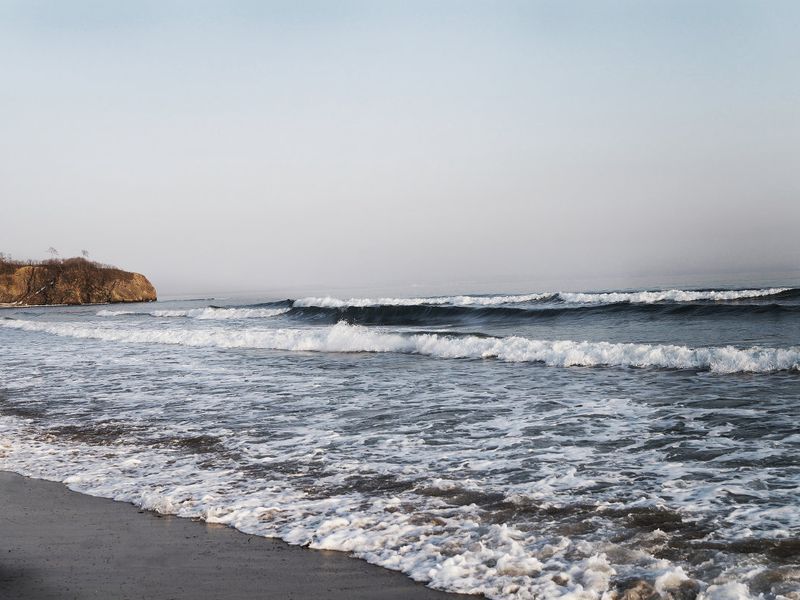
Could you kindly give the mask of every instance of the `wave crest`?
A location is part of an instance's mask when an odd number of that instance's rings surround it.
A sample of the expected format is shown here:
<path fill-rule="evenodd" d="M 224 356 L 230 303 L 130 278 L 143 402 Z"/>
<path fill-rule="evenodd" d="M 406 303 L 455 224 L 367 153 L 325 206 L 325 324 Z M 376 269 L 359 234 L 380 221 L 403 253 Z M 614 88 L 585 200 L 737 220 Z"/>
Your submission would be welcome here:
<path fill-rule="evenodd" d="M 405 335 L 372 330 L 361 326 L 342 323 L 313 330 L 302 329 L 226 330 L 129 330 L 80 326 L 69 323 L 47 323 L 17 320 L 0 321 L 2 327 L 71 337 L 130 343 L 153 343 L 226 348 L 256 348 L 289 351 L 322 352 L 359 352 L 415 354 L 440 358 L 493 358 L 509 362 L 531 362 L 560 367 L 584 366 L 589 367 L 649 367 L 679 369 L 706 370 L 718 373 L 800 371 L 800 347 L 783 348 L 753 347 L 741 349 L 732 346 L 695 348 L 685 346 L 557 340 L 536 340 L 515 336 L 500 338 L 470 335 L 456 336 L 427 333 Z"/>
<path fill-rule="evenodd" d="M 727 301 L 773 296 L 789 291 L 790 288 L 769 288 L 767 289 L 732 290 L 714 290 L 696 291 L 675 289 L 659 291 L 620 292 L 598 293 L 571 293 L 561 292 L 557 295 L 565 302 L 572 303 L 590 304 L 599 303 L 606 304 L 626 302 L 647 304 L 665 302 Z"/>

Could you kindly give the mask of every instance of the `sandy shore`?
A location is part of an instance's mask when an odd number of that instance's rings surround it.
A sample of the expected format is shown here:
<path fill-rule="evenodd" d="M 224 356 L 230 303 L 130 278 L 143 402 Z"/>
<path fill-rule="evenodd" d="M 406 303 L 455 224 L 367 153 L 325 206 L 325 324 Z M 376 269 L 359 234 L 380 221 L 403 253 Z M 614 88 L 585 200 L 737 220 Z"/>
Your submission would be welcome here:
<path fill-rule="evenodd" d="M 476 598 L 434 591 L 397 573 L 371 565 L 338 552 L 308 550 L 275 540 L 246 535 L 227 527 L 140 511 L 132 505 L 75 493 L 59 483 L 31 479 L 0 471 L 0 600 L 56 599 L 231 599 L 254 598 L 277 599 L 450 600 Z"/>

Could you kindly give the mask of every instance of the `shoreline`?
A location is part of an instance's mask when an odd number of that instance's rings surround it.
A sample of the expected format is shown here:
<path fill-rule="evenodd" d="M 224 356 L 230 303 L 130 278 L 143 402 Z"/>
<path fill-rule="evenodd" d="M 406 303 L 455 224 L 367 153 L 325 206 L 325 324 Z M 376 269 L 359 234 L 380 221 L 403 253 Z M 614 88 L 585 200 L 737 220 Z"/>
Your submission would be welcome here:
<path fill-rule="evenodd" d="M 481 598 L 434 590 L 401 574 L 339 552 L 293 546 L 278 539 L 248 535 L 227 526 L 142 510 L 132 504 L 86 495 L 68 489 L 63 483 L 26 477 L 9 471 L 0 472 L 0 600 L 147 598 L 151 600 L 218 598 L 330 599 L 335 600 L 464 600 Z"/>

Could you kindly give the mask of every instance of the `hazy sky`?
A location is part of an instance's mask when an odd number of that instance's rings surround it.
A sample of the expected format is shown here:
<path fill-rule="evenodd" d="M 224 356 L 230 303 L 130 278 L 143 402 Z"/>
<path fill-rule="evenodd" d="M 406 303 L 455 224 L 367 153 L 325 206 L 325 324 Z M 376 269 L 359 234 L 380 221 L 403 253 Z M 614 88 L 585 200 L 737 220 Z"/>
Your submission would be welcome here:
<path fill-rule="evenodd" d="M 711 277 L 799 269 L 800 249 L 800 2 L 738 1 L 366 2 L 141 2 L 0 0 L 0 250 L 22 258 L 43 258 L 50 245 L 71 256 L 86 248 L 95 259 L 147 273 L 162 293 L 206 290 L 389 285 L 450 285 L 457 288 L 502 281 L 504 287 L 540 288 L 537 282 L 618 281 L 697 273 Z"/>

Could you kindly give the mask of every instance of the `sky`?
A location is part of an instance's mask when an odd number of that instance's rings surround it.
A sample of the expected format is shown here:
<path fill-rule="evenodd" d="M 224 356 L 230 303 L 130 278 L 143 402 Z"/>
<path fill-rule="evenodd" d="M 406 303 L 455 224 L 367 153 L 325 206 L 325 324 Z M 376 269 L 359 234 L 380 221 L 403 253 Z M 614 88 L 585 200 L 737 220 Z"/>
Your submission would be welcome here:
<path fill-rule="evenodd" d="M 522 290 L 622 287 L 688 278 L 700 283 L 800 277 L 800 3 L 792 1 L 637 1 L 269 2 L 0 0 L 0 250 L 18 258 L 46 258 L 49 246 L 70 257 L 86 249 L 92 259 L 145 273 L 163 294 L 234 290 L 384 288 L 462 292 L 491 287 Z"/>

